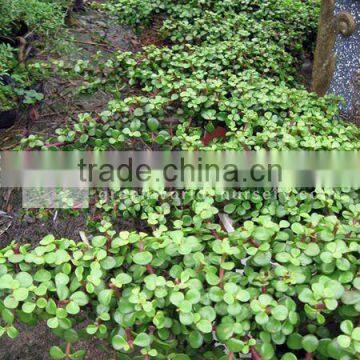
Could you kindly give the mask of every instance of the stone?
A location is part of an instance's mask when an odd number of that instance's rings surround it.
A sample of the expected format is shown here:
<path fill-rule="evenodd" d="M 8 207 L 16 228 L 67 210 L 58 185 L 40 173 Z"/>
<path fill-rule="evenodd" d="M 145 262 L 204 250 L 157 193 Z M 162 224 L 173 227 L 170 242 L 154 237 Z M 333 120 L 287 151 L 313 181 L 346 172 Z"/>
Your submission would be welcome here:
<path fill-rule="evenodd" d="M 327 94 L 333 94 L 344 98 L 345 102 L 340 104 L 340 109 L 343 115 L 350 120 L 360 123 L 360 12 L 360 0 L 322 0 L 317 42 L 314 61 L 312 86 L 312 90 L 320 96 Z"/>

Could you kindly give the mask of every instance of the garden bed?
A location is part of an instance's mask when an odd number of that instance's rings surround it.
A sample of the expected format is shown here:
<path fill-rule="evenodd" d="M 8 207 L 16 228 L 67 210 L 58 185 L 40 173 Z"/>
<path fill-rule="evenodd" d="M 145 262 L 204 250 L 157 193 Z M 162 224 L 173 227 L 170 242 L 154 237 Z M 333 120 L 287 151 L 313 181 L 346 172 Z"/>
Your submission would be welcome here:
<path fill-rule="evenodd" d="M 48 349 L 53 359 L 168 359 L 231 360 L 247 357 L 257 360 L 335 359 L 342 360 L 355 359 L 360 351 L 359 324 L 360 280 L 359 276 L 360 192 L 355 189 L 311 190 L 291 189 L 268 197 L 262 189 L 239 189 L 238 197 L 230 197 L 224 192 L 212 190 L 160 191 L 121 191 L 91 192 L 89 210 L 21 209 L 21 192 L 4 190 L 2 194 L 0 228 L 0 329 L 2 333 L 0 357 L 6 359 L 48 359 Z M 338 99 L 331 96 L 320 98 L 307 90 L 319 8 L 319 1 L 251 1 L 245 0 L 223 1 L 111 0 L 88 3 L 85 12 L 76 14 L 69 28 L 64 25 L 64 6 L 33 0 L 36 15 L 43 19 L 33 29 L 40 37 L 36 54 L 20 68 L 15 57 L 1 65 L 21 84 L 20 92 L 5 86 L 0 87 L 0 101 L 12 99 L 13 103 L 3 102 L 3 107 L 18 104 L 22 115 L 14 127 L 2 131 L 1 149 L 28 150 L 306 150 L 360 150 L 360 128 L 339 118 Z M 41 5 L 56 11 L 60 25 L 51 21 L 51 29 L 42 29 L 48 22 L 41 17 Z M 57 44 L 51 42 L 51 33 L 60 35 Z"/>

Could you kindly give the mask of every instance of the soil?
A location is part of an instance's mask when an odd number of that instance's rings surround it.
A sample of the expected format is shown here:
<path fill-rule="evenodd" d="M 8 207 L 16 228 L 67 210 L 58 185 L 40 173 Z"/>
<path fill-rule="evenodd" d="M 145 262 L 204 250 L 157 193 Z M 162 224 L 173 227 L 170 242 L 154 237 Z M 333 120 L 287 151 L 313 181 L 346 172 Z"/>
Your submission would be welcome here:
<path fill-rule="evenodd" d="M 61 346 L 62 344 L 61 339 L 51 333 L 45 322 L 42 321 L 33 327 L 27 325 L 19 324 L 17 326 L 20 334 L 15 340 L 5 337 L 2 338 L 0 344 L 0 360 L 50 360 L 49 349 L 52 346 Z M 114 352 L 101 341 L 96 339 L 91 341 L 78 341 L 72 350 L 73 352 L 80 349 L 86 350 L 85 360 L 109 360 L 116 359 Z"/>

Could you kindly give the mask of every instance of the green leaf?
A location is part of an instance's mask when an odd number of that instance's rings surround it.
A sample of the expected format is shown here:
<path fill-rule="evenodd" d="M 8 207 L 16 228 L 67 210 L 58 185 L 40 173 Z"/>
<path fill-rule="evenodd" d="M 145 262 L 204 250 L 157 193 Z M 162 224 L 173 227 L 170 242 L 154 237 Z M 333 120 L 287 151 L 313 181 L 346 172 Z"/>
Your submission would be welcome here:
<path fill-rule="evenodd" d="M 84 305 L 88 304 L 88 297 L 85 293 L 81 291 L 77 291 L 70 296 L 70 300 L 74 301 L 77 305 L 82 306 L 86 306 Z"/>
<path fill-rule="evenodd" d="M 319 246 L 315 243 L 309 243 L 304 251 L 304 252 L 307 256 L 314 257 L 320 254 L 320 250 Z"/>
<path fill-rule="evenodd" d="M 18 288 L 13 291 L 13 295 L 16 300 L 19 301 L 25 301 L 23 300 L 27 299 L 29 292 L 26 288 Z"/>
<path fill-rule="evenodd" d="M 333 241 L 334 239 L 334 235 L 331 231 L 327 230 L 323 230 L 318 233 L 318 238 L 319 236 L 320 240 L 327 242 Z"/>
<path fill-rule="evenodd" d="M 299 223 L 294 223 L 291 225 L 291 229 L 295 234 L 300 235 L 304 234 L 305 230 L 304 226 Z"/>
<path fill-rule="evenodd" d="M 218 283 L 219 285 L 220 280 L 219 276 L 211 272 L 207 272 L 205 276 L 206 280 L 207 281 L 209 285 L 216 286 Z"/>
<path fill-rule="evenodd" d="M 109 289 L 105 289 L 101 291 L 100 292 L 98 296 L 99 301 L 101 305 L 107 306 L 110 304 L 113 294 L 113 290 Z"/>
<path fill-rule="evenodd" d="M 284 353 L 286 354 L 282 355 L 281 360 L 297 360 L 296 354 L 295 356 L 293 353 L 287 352 L 289 353 Z"/>
<path fill-rule="evenodd" d="M 66 306 L 66 310 L 67 312 L 68 313 L 72 315 L 78 314 L 80 312 L 80 308 L 78 304 L 74 301 L 70 301 Z"/>
<path fill-rule="evenodd" d="M 73 360 L 83 359 L 86 353 L 86 351 L 82 349 L 80 350 L 79 350 L 71 354 L 70 355 L 70 359 Z"/>
<path fill-rule="evenodd" d="M 144 115 L 144 112 L 142 108 L 136 108 L 133 113 L 135 114 L 133 115 L 139 117 Z"/>
<path fill-rule="evenodd" d="M 277 320 L 282 321 L 286 320 L 288 317 L 288 309 L 283 305 L 276 305 L 271 311 L 272 316 Z"/>
<path fill-rule="evenodd" d="M 219 340 L 223 342 L 223 341 L 227 340 L 233 336 L 233 329 L 234 327 L 232 323 L 225 323 L 218 325 L 216 329 L 216 335 Z"/>
<path fill-rule="evenodd" d="M 147 126 L 149 127 L 150 131 L 155 132 L 157 129 L 158 131 L 159 125 L 160 125 L 158 120 L 154 118 L 149 118 L 147 122 Z"/>
<path fill-rule="evenodd" d="M 352 333 L 351 336 L 353 340 L 358 341 L 360 342 L 360 328 L 359 326 L 355 328 Z"/>
<path fill-rule="evenodd" d="M 231 214 L 236 210 L 236 205 L 234 204 L 230 204 L 232 203 L 225 205 L 224 210 L 226 213 Z"/>
<path fill-rule="evenodd" d="M 107 241 L 107 238 L 104 236 L 96 236 L 92 238 L 91 242 L 94 247 L 103 248 Z"/>
<path fill-rule="evenodd" d="M 50 234 L 49 234 L 42 238 L 41 242 L 40 240 L 40 245 L 45 245 L 43 246 L 51 244 L 55 241 L 55 239 L 54 235 Z"/>
<path fill-rule="evenodd" d="M 192 304 L 196 304 L 200 302 L 201 298 L 201 294 L 199 290 L 195 289 L 190 289 L 186 294 L 184 298 Z"/>
<path fill-rule="evenodd" d="M 151 338 L 148 334 L 144 333 L 140 333 L 135 337 L 134 342 L 134 344 L 140 347 L 144 347 L 143 348 L 150 346 L 151 342 Z"/>
<path fill-rule="evenodd" d="M 41 269 L 36 272 L 34 276 L 34 280 L 38 282 L 46 282 L 50 280 L 51 278 L 51 273 L 48 271 L 44 269 Z"/>
<path fill-rule="evenodd" d="M 205 319 L 203 319 L 196 323 L 197 328 L 203 333 L 211 333 L 212 331 L 212 325 L 210 321 Z"/>
<path fill-rule="evenodd" d="M 79 139 L 80 143 L 83 144 L 84 144 L 88 141 L 89 137 L 87 134 L 82 134 Z"/>
<path fill-rule="evenodd" d="M 302 349 L 302 336 L 298 333 L 292 333 L 294 334 L 290 334 L 287 340 L 287 345 L 290 349 L 294 350 L 298 350 Z"/>
<path fill-rule="evenodd" d="M 343 320 L 340 325 L 340 330 L 341 328 L 342 332 L 348 335 L 352 335 L 351 334 L 353 330 L 353 325 L 352 321 L 348 320 Z"/>
<path fill-rule="evenodd" d="M 47 322 L 47 326 L 52 329 L 54 329 L 58 327 L 59 326 L 59 322 L 57 318 L 55 317 L 48 319 Z"/>
<path fill-rule="evenodd" d="M 203 343 L 203 337 L 201 333 L 198 331 L 194 330 L 190 332 L 188 338 L 190 346 L 194 349 L 197 349 L 201 347 Z"/>
<path fill-rule="evenodd" d="M 244 342 L 242 340 L 234 338 L 233 338 L 226 341 L 226 346 L 228 350 L 232 352 L 237 353 L 241 352 L 244 346 Z"/>
<path fill-rule="evenodd" d="M 258 251 L 255 255 L 253 259 L 255 265 L 260 266 L 265 266 L 271 263 L 271 253 L 269 252 L 264 252 Z"/>
<path fill-rule="evenodd" d="M 19 272 L 16 276 L 15 278 L 20 282 L 20 286 L 24 288 L 26 288 L 30 287 L 33 283 L 33 279 L 31 275 L 29 273 L 25 272 Z"/>
<path fill-rule="evenodd" d="M 13 326 L 9 326 L 6 331 L 7 334 L 9 338 L 14 339 L 19 335 L 19 333 L 17 329 Z"/>
<path fill-rule="evenodd" d="M 150 252 L 146 251 L 142 252 L 140 252 L 134 255 L 133 258 L 134 263 L 138 264 L 139 265 L 145 265 L 150 264 L 153 258 L 152 254 Z"/>
<path fill-rule="evenodd" d="M 170 296 L 170 302 L 174 305 L 178 307 L 179 307 L 180 303 L 184 300 L 184 296 L 183 293 L 179 292 L 172 292 Z"/>
<path fill-rule="evenodd" d="M 66 329 L 63 334 L 63 339 L 64 337 L 65 342 L 70 343 L 74 343 L 78 341 L 79 340 L 79 336 L 76 330 L 72 329 Z"/>
<path fill-rule="evenodd" d="M 18 304 L 18 300 L 16 300 L 14 296 L 10 295 L 4 298 L 4 304 L 6 308 L 13 309 L 17 308 Z"/>
<path fill-rule="evenodd" d="M 63 359 L 67 356 L 66 355 L 60 348 L 61 347 L 56 346 L 52 346 L 50 349 L 49 353 L 52 359 L 57 360 Z"/>
<path fill-rule="evenodd" d="M 343 348 L 346 348 L 350 347 L 351 341 L 351 337 L 346 335 L 340 335 L 337 337 L 337 341 L 339 345 Z"/>
<path fill-rule="evenodd" d="M 57 273 L 55 277 L 55 282 L 57 286 L 63 285 L 67 285 L 69 282 L 70 281 L 69 276 L 63 273 Z"/>
<path fill-rule="evenodd" d="M 205 110 L 201 112 L 201 116 L 206 120 L 215 120 L 216 118 L 216 111 L 212 109 L 208 109 L 210 110 Z"/>
<path fill-rule="evenodd" d="M 307 335 L 303 337 L 302 341 L 302 345 L 305 351 L 311 353 L 315 352 L 319 344 L 319 342 L 317 338 L 313 335 Z"/>
<path fill-rule="evenodd" d="M 14 316 L 13 312 L 5 308 L 1 311 L 1 316 L 5 323 L 9 324 L 10 326 L 14 321 Z"/>
<path fill-rule="evenodd" d="M 0 289 L 12 289 L 15 287 L 13 286 L 14 282 L 13 277 L 9 274 L 4 274 L 4 275 L 0 277 Z"/>
<path fill-rule="evenodd" d="M 192 310 L 192 305 L 189 301 L 185 300 L 183 300 L 178 306 L 181 312 L 182 311 L 184 313 L 190 313 Z"/>
<path fill-rule="evenodd" d="M 265 312 L 261 312 L 257 314 L 256 313 L 255 319 L 256 323 L 258 323 L 260 325 L 264 325 L 268 322 L 269 318 L 267 314 Z"/>
<path fill-rule="evenodd" d="M 260 241 L 261 242 L 270 240 L 273 234 L 274 233 L 270 230 L 266 228 L 262 227 L 257 227 L 253 233 L 253 236 L 256 241 Z"/>
<path fill-rule="evenodd" d="M 244 302 L 248 302 L 250 299 L 250 295 L 249 291 L 241 289 L 241 291 L 240 289 L 236 295 L 236 297 L 239 301 Z"/>
<path fill-rule="evenodd" d="M 22 311 L 28 314 L 32 313 L 35 309 L 36 308 L 36 304 L 31 302 L 25 302 L 22 306 Z"/>
<path fill-rule="evenodd" d="M 208 320 L 211 322 L 215 320 L 216 316 L 216 312 L 212 306 L 204 306 L 206 307 L 202 307 L 199 311 L 199 315 L 200 313 L 201 318 Z"/>
<path fill-rule="evenodd" d="M 112 339 L 112 346 L 113 346 L 115 350 L 123 350 L 127 351 L 130 348 L 126 340 L 123 336 L 118 335 L 114 335 Z"/>

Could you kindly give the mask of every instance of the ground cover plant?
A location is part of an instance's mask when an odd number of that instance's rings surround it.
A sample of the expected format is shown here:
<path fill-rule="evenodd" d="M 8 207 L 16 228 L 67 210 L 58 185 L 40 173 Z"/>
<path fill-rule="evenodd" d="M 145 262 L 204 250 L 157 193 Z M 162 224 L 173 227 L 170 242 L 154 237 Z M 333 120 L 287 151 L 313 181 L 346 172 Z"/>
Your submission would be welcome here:
<path fill-rule="evenodd" d="M 355 189 L 313 190 L 291 189 L 278 193 L 243 189 L 235 193 L 211 190 L 155 191 L 142 192 L 130 190 L 107 191 L 105 196 L 93 190 L 80 242 L 48 234 L 36 246 L 15 242 L 0 250 L 0 334 L 15 339 L 18 335 L 19 322 L 32 326 L 42 320 L 63 342 L 49 347 L 53 359 L 76 359 L 90 356 L 78 343 L 83 339 L 101 339 L 112 348 L 119 359 L 237 359 L 247 355 L 256 360 L 336 359 L 343 360 L 358 359 L 360 351 L 360 270 L 359 266 L 360 192 Z M 261 149 L 356 150 L 360 148 L 360 130 L 338 116 L 338 99 L 328 96 L 320 98 L 306 91 L 298 68 L 312 50 L 319 9 L 319 1 L 196 0 L 184 1 L 111 0 L 93 4 L 94 8 L 111 13 L 122 23 L 131 24 L 140 35 L 154 22 L 161 21 L 157 34 L 161 44 L 147 46 L 137 53 L 122 51 L 100 52 L 91 58 L 66 62 L 55 60 L 35 63 L 33 67 L 41 78 L 52 70 L 69 81 L 84 80 L 77 90 L 78 94 L 106 93 L 110 99 L 106 107 L 98 111 L 83 112 L 47 136 L 32 134 L 22 140 L 19 149 L 72 150 L 174 149 L 179 150 L 257 150 Z M 8 67 L 17 62 L 12 48 L 7 46 L 1 54 Z M 68 215 L 76 218 L 82 212 L 74 208 Z M 53 214 L 47 211 L 36 215 L 52 218 Z M 58 6 L 49 1 L 47 5 L 55 12 Z M 220 127 L 222 136 L 212 136 Z"/>
<path fill-rule="evenodd" d="M 72 1 L 64 0 L 59 1 L 47 0 L 33 0 L 29 1 L 19 0 L 0 0 L 0 11 L 1 15 L 0 24 L 0 102 L 1 110 L 5 110 L 12 109 L 17 107 L 17 102 L 24 102 L 25 106 L 37 102 L 42 99 L 39 91 L 37 97 L 31 96 L 31 87 L 40 81 L 42 77 L 35 68 L 25 66 L 26 59 L 32 56 L 36 49 L 41 49 L 45 44 L 49 46 L 55 44 L 55 39 L 59 37 L 59 31 L 63 25 L 68 12 L 73 6 Z"/>

